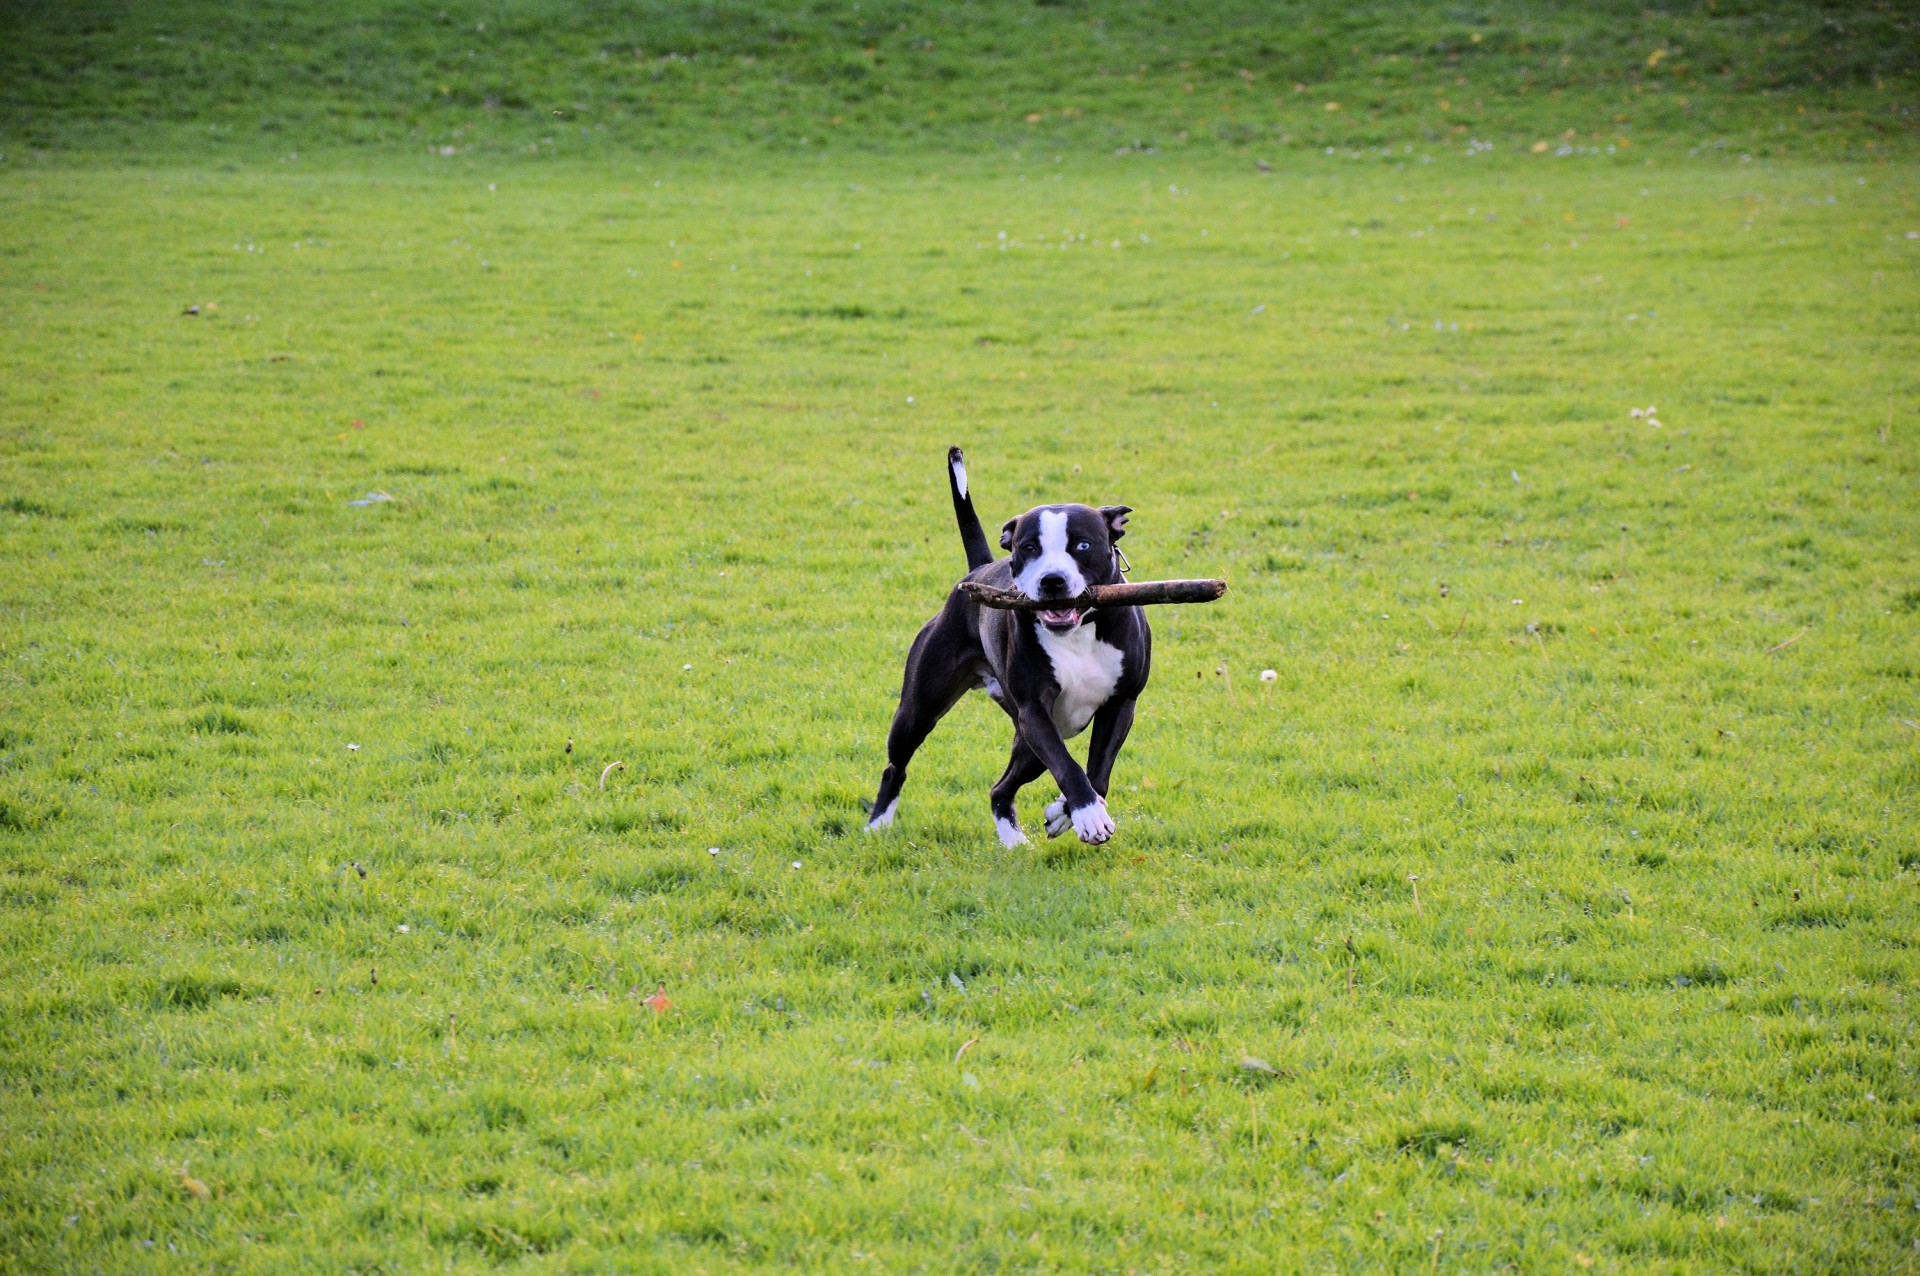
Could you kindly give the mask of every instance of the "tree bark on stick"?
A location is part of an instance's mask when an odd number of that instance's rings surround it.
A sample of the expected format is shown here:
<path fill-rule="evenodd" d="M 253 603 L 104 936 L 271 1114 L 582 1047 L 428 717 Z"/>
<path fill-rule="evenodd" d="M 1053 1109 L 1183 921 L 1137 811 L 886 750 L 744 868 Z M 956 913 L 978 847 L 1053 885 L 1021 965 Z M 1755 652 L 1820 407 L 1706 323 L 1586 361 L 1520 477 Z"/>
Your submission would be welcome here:
<path fill-rule="evenodd" d="M 961 581 L 960 590 L 979 604 L 998 609 L 1031 611 L 1209 602 L 1220 598 L 1227 590 L 1226 581 L 1217 580 L 1176 580 L 1091 586 L 1077 597 L 1061 599 L 1035 599 L 1015 590 L 998 588 L 974 581 Z"/>

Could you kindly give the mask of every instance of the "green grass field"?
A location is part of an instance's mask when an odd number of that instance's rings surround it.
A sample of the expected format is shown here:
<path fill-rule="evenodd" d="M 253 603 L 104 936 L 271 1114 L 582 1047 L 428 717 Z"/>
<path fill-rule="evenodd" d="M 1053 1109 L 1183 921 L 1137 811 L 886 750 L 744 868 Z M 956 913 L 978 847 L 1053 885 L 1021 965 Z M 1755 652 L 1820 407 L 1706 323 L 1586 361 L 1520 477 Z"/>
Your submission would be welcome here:
<path fill-rule="evenodd" d="M 184 120 L 140 125 L 132 98 L 79 92 L 72 30 L 15 7 L 13 57 L 65 68 L 7 91 L 51 103 L 0 164 L 0 1270 L 1911 1271 L 1920 1268 L 1920 1106 L 1914 1020 L 1920 922 L 1920 181 L 1911 138 L 1844 115 L 1762 154 L 1798 104 L 1733 81 L 1698 91 L 1733 145 L 1663 123 L 1621 144 L 1544 133 L 1527 94 L 1499 101 L 1496 149 L 1384 115 L 1379 136 L 1202 137 L 1122 154 L 1093 123 L 1048 139 L 982 118 L 926 138 L 871 120 L 825 152 L 729 130 L 694 99 L 671 129 L 526 150 L 535 107 L 442 156 L 435 118 L 360 131 L 346 91 L 260 78 L 254 107 L 297 124 L 217 145 L 187 134 L 226 100 L 176 66 Z M 961 443 L 989 525 L 1043 500 L 1129 503 L 1136 578 L 1224 575 L 1223 602 L 1156 612 L 1156 672 L 1114 785 L 1115 841 L 1000 848 L 985 803 L 1009 730 L 986 700 L 963 703 L 919 755 L 892 833 L 862 834 L 906 643 L 962 570 L 941 462 Z M 1910 43 L 1875 89 L 1866 68 L 1845 92 L 1912 104 Z M 1013 70 L 1071 78 L 1071 63 L 1041 48 Z M 1172 139 L 1172 118 L 1145 109 L 1120 132 Z"/>

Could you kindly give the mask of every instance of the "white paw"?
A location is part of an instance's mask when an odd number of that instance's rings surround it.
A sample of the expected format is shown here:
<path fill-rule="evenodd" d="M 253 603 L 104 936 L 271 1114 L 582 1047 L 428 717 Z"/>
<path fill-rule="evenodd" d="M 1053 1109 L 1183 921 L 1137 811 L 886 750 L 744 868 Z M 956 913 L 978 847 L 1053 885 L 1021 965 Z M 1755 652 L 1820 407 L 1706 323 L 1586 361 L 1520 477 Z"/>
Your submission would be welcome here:
<path fill-rule="evenodd" d="M 1066 809 L 1066 802 L 1064 798 L 1059 798 L 1045 806 L 1043 813 L 1046 832 L 1049 838 L 1056 838 L 1073 827 L 1073 822 Z"/>
<path fill-rule="evenodd" d="M 1115 823 L 1108 813 L 1104 799 L 1099 799 L 1096 804 L 1073 811 L 1071 816 L 1074 829 L 1083 842 L 1094 845 L 1104 843 L 1115 833 Z"/>
<path fill-rule="evenodd" d="M 1029 839 L 1016 822 L 1002 818 L 996 818 L 996 830 L 1003 847 L 1009 848 L 1028 843 Z"/>
<path fill-rule="evenodd" d="M 874 811 L 866 826 L 866 832 L 871 833 L 887 830 L 892 825 L 896 814 L 899 799 L 897 798 L 883 810 Z"/>

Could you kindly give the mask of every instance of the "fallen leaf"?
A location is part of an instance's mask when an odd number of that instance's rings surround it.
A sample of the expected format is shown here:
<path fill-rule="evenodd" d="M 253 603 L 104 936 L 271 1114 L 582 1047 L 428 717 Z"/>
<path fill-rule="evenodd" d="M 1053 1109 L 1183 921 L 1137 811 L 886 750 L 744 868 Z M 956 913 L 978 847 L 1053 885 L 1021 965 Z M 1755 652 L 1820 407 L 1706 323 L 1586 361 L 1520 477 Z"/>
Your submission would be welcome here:
<path fill-rule="evenodd" d="M 1245 1072 L 1275 1076 L 1279 1075 L 1278 1071 L 1264 1059 L 1249 1055 L 1242 1057 L 1239 1063 L 1240 1069 Z"/>
<path fill-rule="evenodd" d="M 672 1004 L 671 1000 L 666 996 L 662 987 L 644 1000 L 644 1004 L 657 1015 L 667 1010 Z"/>
<path fill-rule="evenodd" d="M 191 1176 L 184 1165 L 178 1170 L 179 1186 L 198 1201 L 210 1201 L 212 1196 L 210 1188 L 202 1181 Z"/>

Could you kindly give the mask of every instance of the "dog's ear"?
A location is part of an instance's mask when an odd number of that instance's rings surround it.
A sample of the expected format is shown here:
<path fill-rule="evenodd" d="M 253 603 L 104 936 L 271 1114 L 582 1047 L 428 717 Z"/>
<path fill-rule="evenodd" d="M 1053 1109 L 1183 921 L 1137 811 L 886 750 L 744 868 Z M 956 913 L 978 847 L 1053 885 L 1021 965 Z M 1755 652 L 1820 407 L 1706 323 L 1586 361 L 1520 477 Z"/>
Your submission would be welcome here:
<path fill-rule="evenodd" d="M 1012 549 L 1014 534 L 1019 519 L 1008 519 L 1001 530 L 1000 541 L 1001 548 L 1008 550 Z"/>
<path fill-rule="evenodd" d="M 1100 507 L 1099 512 L 1107 523 L 1110 543 L 1116 542 L 1125 535 L 1124 526 L 1133 508 L 1122 505 L 1114 506 Z"/>

